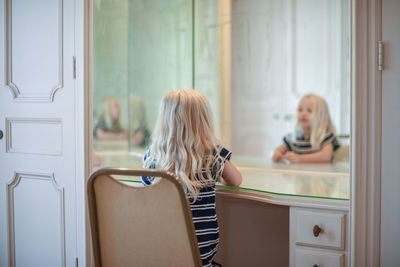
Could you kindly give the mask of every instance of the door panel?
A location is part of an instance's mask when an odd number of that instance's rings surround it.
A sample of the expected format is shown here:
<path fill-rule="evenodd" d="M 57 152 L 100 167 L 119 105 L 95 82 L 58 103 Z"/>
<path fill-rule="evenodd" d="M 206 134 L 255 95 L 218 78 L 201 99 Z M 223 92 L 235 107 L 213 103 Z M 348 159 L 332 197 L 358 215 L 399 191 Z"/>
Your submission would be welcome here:
<path fill-rule="evenodd" d="M 14 258 L 9 260 L 17 266 L 64 266 L 65 253 L 64 222 L 64 201 L 63 188 L 56 184 L 54 177 L 50 174 L 20 173 L 16 173 L 12 181 L 8 186 L 8 200 L 9 204 L 8 211 L 10 225 L 9 227 L 10 233 L 15 233 L 10 236 L 12 246 L 10 251 Z M 46 255 L 45 251 L 52 251 Z M 40 258 L 36 257 L 40 254 Z"/>
<path fill-rule="evenodd" d="M 76 144 L 75 113 L 76 89 L 73 74 L 73 64 L 75 38 L 74 25 L 75 0 L 43 0 L 39 1 L 21 0 L 0 0 L 0 39 L 6 42 L 0 42 L 0 129 L 5 133 L 0 143 L 0 266 L 74 266 L 77 253 L 76 196 Z"/>
<path fill-rule="evenodd" d="M 63 1 L 54 1 L 48 0 L 39 2 L 33 1 L 17 0 L 9 1 L 7 13 L 8 20 L 8 25 L 6 32 L 8 43 L 5 51 L 8 55 L 6 65 L 7 77 L 6 84 L 13 92 L 17 100 L 34 101 L 40 100 L 47 101 L 51 101 L 56 90 L 62 87 L 63 49 Z"/>

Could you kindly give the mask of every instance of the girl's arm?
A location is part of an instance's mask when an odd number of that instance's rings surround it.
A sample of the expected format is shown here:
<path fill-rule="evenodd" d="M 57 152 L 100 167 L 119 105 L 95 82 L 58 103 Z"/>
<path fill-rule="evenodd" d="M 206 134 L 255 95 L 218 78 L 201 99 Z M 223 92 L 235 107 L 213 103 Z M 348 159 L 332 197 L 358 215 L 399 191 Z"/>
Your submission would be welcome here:
<path fill-rule="evenodd" d="M 308 154 L 299 154 L 292 152 L 287 153 L 284 157 L 284 158 L 288 160 L 292 163 L 330 163 L 332 159 L 333 151 L 333 145 L 334 144 L 330 143 L 323 146 L 323 147 L 320 151 Z"/>
<path fill-rule="evenodd" d="M 224 168 L 222 174 L 222 178 L 221 180 L 222 184 L 230 186 L 239 186 L 242 182 L 242 176 L 238 169 L 228 160 L 227 160 L 224 165 Z"/>
<path fill-rule="evenodd" d="M 272 156 L 273 161 L 277 162 L 282 160 L 284 155 L 287 151 L 288 150 L 286 145 L 284 144 L 282 144 L 278 146 L 274 151 L 273 158 Z"/>

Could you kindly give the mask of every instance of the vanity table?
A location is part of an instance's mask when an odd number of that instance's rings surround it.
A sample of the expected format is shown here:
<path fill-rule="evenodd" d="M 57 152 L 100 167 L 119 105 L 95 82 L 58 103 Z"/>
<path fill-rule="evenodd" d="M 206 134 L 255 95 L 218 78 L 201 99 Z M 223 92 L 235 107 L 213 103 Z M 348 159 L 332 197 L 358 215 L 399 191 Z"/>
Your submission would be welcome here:
<path fill-rule="evenodd" d="M 220 223 L 220 245 L 216 260 L 224 266 L 284 266 L 297 267 L 309 266 L 314 267 L 321 266 L 344 267 L 348 251 L 349 178 L 347 173 L 331 172 L 330 166 L 325 164 L 317 166 L 307 165 L 303 166 L 303 170 L 288 168 L 259 169 L 253 168 L 239 168 L 243 176 L 243 183 L 239 188 L 217 185 L 217 211 Z M 317 168 L 320 171 L 310 171 Z"/>
<path fill-rule="evenodd" d="M 242 266 L 270 266 L 277 267 L 281 266 L 300 267 L 306 266 L 315 267 L 345 267 L 348 254 L 349 212 L 349 176 L 348 163 L 328 164 L 276 164 L 245 158 L 236 157 L 231 160 L 238 166 L 247 166 L 238 168 L 243 175 L 243 182 L 240 187 L 231 187 L 218 184 L 216 200 L 220 231 L 220 241 L 216 261 L 227 267 Z M 143 151 L 134 152 L 106 151 L 98 151 L 102 164 L 96 167 L 116 167 L 141 168 Z"/>

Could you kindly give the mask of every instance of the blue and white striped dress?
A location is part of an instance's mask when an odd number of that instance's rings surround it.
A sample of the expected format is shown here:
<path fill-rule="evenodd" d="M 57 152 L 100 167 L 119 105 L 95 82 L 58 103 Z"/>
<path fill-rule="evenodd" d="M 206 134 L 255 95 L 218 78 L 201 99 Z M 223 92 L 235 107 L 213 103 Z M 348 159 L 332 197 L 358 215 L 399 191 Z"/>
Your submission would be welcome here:
<path fill-rule="evenodd" d="M 316 149 L 312 147 L 311 142 L 309 138 L 305 139 L 301 131 L 296 132 L 296 138 L 294 139 L 292 135 L 293 134 L 289 134 L 283 138 L 283 142 L 286 146 L 288 150 L 288 151 L 292 151 L 299 154 L 304 154 L 313 153 L 318 151 L 327 144 L 332 143 L 333 145 L 333 151 L 336 151 L 340 146 L 340 145 L 334 134 L 334 133 L 331 132 L 327 133 L 322 141 L 319 149 Z"/>
<path fill-rule="evenodd" d="M 189 195 L 188 196 L 197 238 L 203 266 L 212 266 L 212 262 L 217 252 L 219 240 L 219 230 L 215 202 L 215 182 L 211 186 L 202 188 L 196 201 Z M 231 154 L 229 150 L 222 148 L 220 152 L 224 164 L 226 160 L 230 160 Z M 154 177 L 141 177 L 143 185 L 149 185 L 154 181 Z M 219 181 L 222 173 L 213 172 L 214 181 Z M 155 164 L 153 164 L 149 167 L 155 168 Z M 148 155 L 146 155 L 144 160 L 146 159 Z"/>

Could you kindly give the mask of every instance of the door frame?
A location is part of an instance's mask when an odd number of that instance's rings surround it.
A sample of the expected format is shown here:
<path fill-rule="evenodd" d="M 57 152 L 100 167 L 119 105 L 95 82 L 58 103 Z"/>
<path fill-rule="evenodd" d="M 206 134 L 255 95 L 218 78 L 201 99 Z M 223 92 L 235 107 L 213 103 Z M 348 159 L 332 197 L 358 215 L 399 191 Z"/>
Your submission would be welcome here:
<path fill-rule="evenodd" d="M 77 256 L 75 266 L 91 266 L 90 260 L 92 256 L 89 252 L 91 242 L 88 234 L 90 232 L 88 216 L 86 183 L 91 169 L 91 163 L 90 159 L 91 153 L 90 146 L 91 148 L 91 129 L 86 128 L 91 125 L 91 97 L 92 85 L 88 82 L 92 80 L 90 71 L 93 67 L 86 64 L 92 62 L 91 58 L 87 58 L 90 54 L 91 38 L 88 33 L 91 26 L 88 23 L 90 13 L 89 5 L 93 0 L 73 0 L 75 3 L 75 67 L 75 72 L 76 76 L 75 83 L 76 88 L 75 105 L 76 153 L 76 169 L 75 167 L 76 183 L 75 187 L 77 203 L 76 207 L 77 219 L 77 242 L 76 246 L 77 250 Z"/>
<path fill-rule="evenodd" d="M 377 43 L 381 38 L 382 31 L 381 22 L 381 0 L 352 0 L 352 48 L 351 78 L 352 82 L 351 89 L 352 117 L 351 124 L 351 175 L 350 184 L 351 188 L 350 201 L 350 217 L 349 252 L 348 266 L 364 266 L 368 267 L 379 266 L 380 262 L 380 222 L 381 210 L 380 206 L 381 192 L 381 120 L 382 116 L 381 73 L 377 67 Z"/>
<path fill-rule="evenodd" d="M 346 261 L 348 266 L 379 266 L 380 260 L 380 241 L 381 157 L 381 98 L 381 72 L 377 70 L 376 57 L 377 41 L 381 39 L 381 0 L 350 0 L 351 9 L 351 137 L 350 210 L 350 230 L 348 237 L 349 256 Z M 78 42 L 84 43 L 84 47 L 78 51 L 78 58 L 84 59 L 77 67 L 77 82 L 84 87 L 83 93 L 79 96 L 78 103 L 83 102 L 82 109 L 77 111 L 78 115 L 81 110 L 85 116 L 79 119 L 78 135 L 82 135 L 83 144 L 78 144 L 77 155 L 77 173 L 86 173 L 82 183 L 76 186 L 83 186 L 86 200 L 86 185 L 92 163 L 92 143 L 93 75 L 93 0 L 83 0 L 82 4 L 78 4 L 78 25 L 85 25 L 83 29 L 78 34 Z M 92 266 L 91 246 L 87 204 L 77 209 L 85 208 L 85 232 L 81 234 L 86 236 L 86 266 Z M 83 156 L 78 154 L 83 147 Z M 81 217 L 78 222 L 83 222 Z"/>
<path fill-rule="evenodd" d="M 79 52 L 80 64 L 77 65 L 77 73 L 82 73 L 82 75 L 77 74 L 77 80 L 79 80 L 83 87 L 80 101 L 82 101 L 83 105 L 81 105 L 82 109 L 80 114 L 85 114 L 81 119 L 81 125 L 80 132 L 84 136 L 79 140 L 83 140 L 82 149 L 83 151 L 81 161 L 77 161 L 80 166 L 78 167 L 84 175 L 82 180 L 83 184 L 85 204 L 79 208 L 84 209 L 84 217 L 82 221 L 83 231 L 83 238 L 80 240 L 85 240 L 85 246 L 81 251 L 86 254 L 82 258 L 85 263 L 81 266 L 94 266 L 94 262 L 92 250 L 91 231 L 89 217 L 87 186 L 87 182 L 91 171 L 92 161 L 92 152 L 93 142 L 92 138 L 93 128 L 93 47 L 93 0 L 78 0 L 81 4 L 78 13 L 79 20 L 78 27 L 82 30 L 79 32 L 80 40 L 80 44 L 84 44 L 82 48 Z"/>

